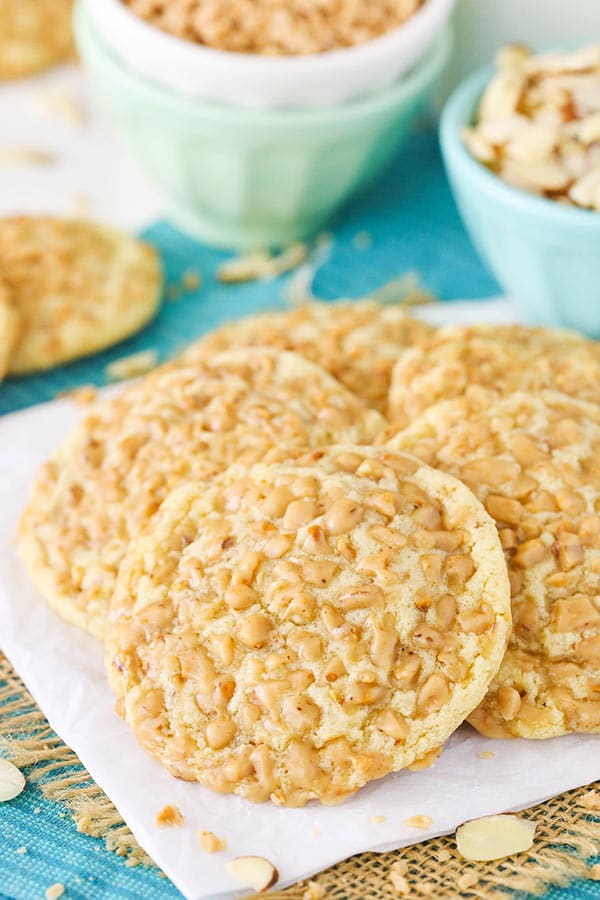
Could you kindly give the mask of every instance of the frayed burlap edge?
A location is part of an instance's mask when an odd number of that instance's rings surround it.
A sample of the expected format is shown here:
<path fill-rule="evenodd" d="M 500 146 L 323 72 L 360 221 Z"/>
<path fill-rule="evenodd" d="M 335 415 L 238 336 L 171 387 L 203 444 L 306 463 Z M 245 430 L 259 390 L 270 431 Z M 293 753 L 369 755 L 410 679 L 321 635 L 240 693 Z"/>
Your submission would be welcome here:
<path fill-rule="evenodd" d="M 364 853 L 332 867 L 315 877 L 312 883 L 325 889 L 327 898 L 338 900 L 392 900 L 401 894 L 390 881 L 391 867 L 401 859 L 404 882 L 400 881 L 400 890 L 412 897 L 453 898 L 461 897 L 498 898 L 508 890 L 533 895 L 542 895 L 550 885 L 563 885 L 589 874 L 589 861 L 600 852 L 600 794 L 591 793 L 600 786 L 598 782 L 594 785 L 568 792 L 522 813 L 537 824 L 535 847 L 529 854 L 498 862 L 470 864 L 458 856 L 453 836 L 433 839 L 396 852 L 383 854 Z M 29 782 L 37 783 L 46 798 L 63 804 L 71 813 L 79 831 L 104 840 L 108 849 L 126 858 L 129 865 L 154 864 L 137 843 L 112 803 L 93 781 L 76 756 L 53 731 L 7 660 L 0 653 L 0 755 L 6 756 L 25 771 Z M 284 891 L 271 893 L 272 900 L 311 900 L 320 896 L 319 889 L 304 882 Z"/>

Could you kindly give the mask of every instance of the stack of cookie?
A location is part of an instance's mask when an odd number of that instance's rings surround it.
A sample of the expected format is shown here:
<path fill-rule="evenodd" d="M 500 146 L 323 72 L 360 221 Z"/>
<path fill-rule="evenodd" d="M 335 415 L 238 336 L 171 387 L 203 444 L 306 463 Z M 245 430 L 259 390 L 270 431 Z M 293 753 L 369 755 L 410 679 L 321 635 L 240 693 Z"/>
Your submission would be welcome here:
<path fill-rule="evenodd" d="M 157 311 L 162 294 L 162 274 L 157 254 L 150 245 L 115 230 L 87 222 L 23 216 L 0 219 L 0 380 L 7 374 L 19 375 L 47 369 L 98 351 L 120 341 L 142 328 Z"/>
<path fill-rule="evenodd" d="M 375 777 L 433 760 L 446 739 L 467 717 L 484 735 L 546 737 L 573 731 L 600 731 L 600 406 L 600 359 L 596 346 L 577 336 L 522 328 L 433 329 L 392 308 L 369 302 L 308 305 L 294 311 L 266 313 L 224 326 L 115 397 L 98 403 L 38 474 L 20 526 L 19 548 L 38 588 L 61 616 L 105 640 L 108 675 L 121 713 L 145 748 L 175 775 L 254 800 L 299 807 L 312 799 L 336 804 Z"/>

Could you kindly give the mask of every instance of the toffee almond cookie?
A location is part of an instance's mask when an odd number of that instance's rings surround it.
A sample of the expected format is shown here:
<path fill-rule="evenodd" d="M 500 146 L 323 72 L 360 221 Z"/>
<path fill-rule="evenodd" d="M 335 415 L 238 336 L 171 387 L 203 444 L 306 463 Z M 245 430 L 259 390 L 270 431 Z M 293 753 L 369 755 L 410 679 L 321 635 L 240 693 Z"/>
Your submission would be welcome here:
<path fill-rule="evenodd" d="M 522 389 L 532 392 L 546 389 L 558 390 L 574 397 L 600 403 L 600 346 L 572 332 L 556 329 L 530 328 L 520 325 L 498 326 L 478 325 L 474 326 L 440 328 L 421 341 L 420 345 L 404 353 L 394 368 L 389 396 L 389 418 L 403 427 L 435 403 L 463 395 L 470 386 L 478 385 L 505 395 Z"/>
<path fill-rule="evenodd" d="M 117 231 L 86 222 L 27 217 L 0 219 L 0 272 L 22 317 L 21 337 L 10 359 L 9 372 L 17 374 L 45 369 L 100 350 L 129 336 L 146 324 L 156 312 L 161 297 L 162 277 L 157 253 L 147 244 Z"/>
<path fill-rule="evenodd" d="M 248 345 L 266 345 L 294 351 L 319 364 L 365 401 L 385 414 L 392 369 L 399 357 L 407 348 L 424 339 L 434 329 L 408 315 L 397 306 L 383 305 L 373 300 L 353 302 L 312 302 L 287 311 L 273 310 L 224 325 L 191 346 L 183 357 L 192 359 L 215 351 Z"/>
<path fill-rule="evenodd" d="M 26 76 L 65 60 L 73 51 L 72 29 L 71 25 L 73 5 L 73 0 L 0 0 L 0 80 L 12 79 Z"/>
<path fill-rule="evenodd" d="M 11 354 L 18 339 L 21 320 L 17 309 L 12 301 L 9 291 L 0 278 L 0 381 L 3 379 L 7 371 Z"/>
<path fill-rule="evenodd" d="M 547 738 L 571 732 L 600 732 L 600 408 L 556 392 L 546 392 L 533 396 L 520 392 L 501 399 L 477 390 L 468 396 L 434 406 L 406 430 L 397 434 L 388 447 L 417 454 L 423 460 L 458 477 L 474 492 L 497 523 L 509 570 L 512 593 L 513 635 L 504 662 L 483 703 L 468 719 L 484 736 Z"/>
<path fill-rule="evenodd" d="M 203 483 L 237 460 L 250 464 L 301 448 L 324 445 L 340 440 L 370 442 L 384 425 L 384 420 L 320 368 L 295 354 L 269 349 L 251 348 L 222 354 L 188 367 L 169 365 L 156 370 L 115 397 L 98 403 L 38 474 L 20 526 L 20 551 L 38 588 L 64 618 L 102 637 L 108 603 L 128 540 L 142 532 L 169 490 L 190 478 Z"/>
<path fill-rule="evenodd" d="M 328 804 L 339 802 L 370 781 L 400 769 L 436 751 L 481 700 L 503 657 L 510 629 L 509 583 L 500 545 L 493 521 L 468 489 L 458 481 L 403 454 L 349 445 L 318 453 L 319 465 L 305 466 L 297 462 L 231 468 L 210 485 L 184 485 L 169 496 L 155 518 L 152 530 L 130 545 L 111 604 L 106 647 L 109 678 L 118 697 L 117 707 L 146 749 L 178 777 L 200 781 L 215 791 L 237 793 L 253 801 L 300 807 L 313 798 Z"/>

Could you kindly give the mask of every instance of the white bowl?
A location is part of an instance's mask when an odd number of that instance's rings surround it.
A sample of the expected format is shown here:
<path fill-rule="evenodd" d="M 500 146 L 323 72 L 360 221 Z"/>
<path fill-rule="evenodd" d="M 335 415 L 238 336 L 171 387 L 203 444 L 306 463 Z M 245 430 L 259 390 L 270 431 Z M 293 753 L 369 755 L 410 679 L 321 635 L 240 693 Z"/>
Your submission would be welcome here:
<path fill-rule="evenodd" d="M 151 25 L 136 15 L 120 0 L 82 0 L 97 31 L 117 55 L 129 66 L 145 77 L 187 94 L 209 100 L 251 107 L 311 107 L 335 104 L 376 91 L 390 85 L 419 60 L 432 44 L 450 17 L 456 0 L 426 0 L 416 13 L 401 26 L 375 39 L 354 47 L 306 56 L 270 57 L 221 51 L 172 36 Z"/>

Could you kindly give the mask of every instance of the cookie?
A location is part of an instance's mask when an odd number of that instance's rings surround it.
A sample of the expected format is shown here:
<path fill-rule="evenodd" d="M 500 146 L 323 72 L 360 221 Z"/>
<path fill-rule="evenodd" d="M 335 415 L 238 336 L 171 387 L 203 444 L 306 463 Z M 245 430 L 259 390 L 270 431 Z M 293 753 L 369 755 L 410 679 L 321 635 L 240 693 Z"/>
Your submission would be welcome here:
<path fill-rule="evenodd" d="M 469 720 L 482 734 L 491 737 L 549 738 L 571 732 L 600 732 L 600 408 L 553 391 L 533 396 L 520 392 L 501 399 L 479 391 L 470 396 L 436 405 L 390 442 L 389 447 L 411 453 L 461 479 L 481 501 L 497 523 L 509 570 L 512 592 L 513 635 L 504 662 L 485 699 Z"/>
<path fill-rule="evenodd" d="M 210 485 L 189 483 L 170 494 L 155 518 L 152 530 L 130 545 L 111 604 L 106 645 L 107 667 L 119 710 L 145 749 L 178 777 L 199 781 L 216 792 L 234 792 L 252 801 L 300 807 L 313 798 L 327 804 L 339 802 L 370 781 L 400 769 L 438 749 L 481 699 L 503 656 L 510 628 L 509 586 L 501 548 L 493 521 L 463 484 L 411 457 L 373 448 L 346 446 L 315 452 L 316 465 L 303 465 L 301 461 L 231 468 Z"/>
<path fill-rule="evenodd" d="M 89 223 L 45 218 L 17 217 L 0 220 L 0 272 L 10 291 L 22 319 L 21 336 L 10 359 L 9 373 L 20 374 L 46 369 L 101 350 L 133 334 L 149 321 L 156 312 L 161 297 L 162 277 L 157 253 L 148 244 L 108 228 Z"/>
<path fill-rule="evenodd" d="M 294 351 L 323 367 L 368 404 L 385 414 L 392 369 L 401 354 L 416 342 L 424 339 L 434 329 L 408 315 L 397 306 L 383 305 L 374 300 L 351 302 L 313 302 L 287 311 L 273 310 L 226 324 L 200 340 L 187 351 L 186 357 L 190 359 L 224 349 L 249 345 L 266 345 Z"/>
<path fill-rule="evenodd" d="M 169 365 L 156 370 L 118 395 L 97 404 L 38 475 L 20 527 L 20 551 L 38 588 L 64 618 L 102 637 L 108 603 L 128 541 L 143 531 L 168 491 L 189 478 L 203 484 L 235 461 L 252 463 L 300 448 L 324 445 L 337 441 L 371 441 L 381 429 L 385 421 L 321 369 L 295 354 L 269 349 L 252 348 L 225 353 L 188 367 Z"/>
<path fill-rule="evenodd" d="M 9 364 L 9 360 L 19 335 L 20 321 L 20 317 L 7 288 L 4 283 L 0 280 L 0 381 L 4 378 Z"/>
<path fill-rule="evenodd" d="M 73 53 L 73 41 L 71 24 L 73 5 L 73 0 L 0 0 L 0 81 L 24 77 L 63 61 Z"/>
<path fill-rule="evenodd" d="M 403 427 L 438 401 L 462 396 L 471 385 L 478 385 L 504 395 L 521 390 L 534 391 L 553 389 L 584 400 L 600 403 L 600 350 L 597 344 L 568 331 L 520 326 L 493 326 L 480 325 L 465 327 L 445 327 L 433 332 L 416 347 L 403 354 L 394 368 L 389 396 L 389 418 Z"/>

